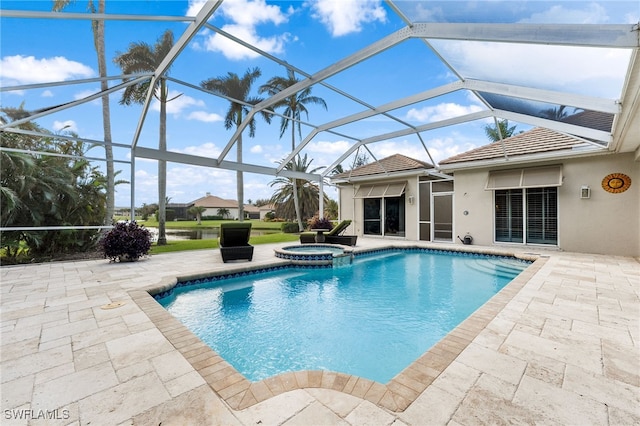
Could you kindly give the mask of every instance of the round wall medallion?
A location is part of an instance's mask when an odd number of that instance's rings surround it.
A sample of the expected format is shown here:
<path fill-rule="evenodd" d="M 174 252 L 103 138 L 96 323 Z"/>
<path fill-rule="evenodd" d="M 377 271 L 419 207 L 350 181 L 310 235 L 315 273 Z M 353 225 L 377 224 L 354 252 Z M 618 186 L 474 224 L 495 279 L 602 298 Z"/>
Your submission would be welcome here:
<path fill-rule="evenodd" d="M 625 174 L 619 173 L 613 173 L 606 176 L 602 181 L 602 188 L 606 191 L 613 193 L 620 193 L 626 191 L 630 187 L 631 183 L 631 178 Z"/>

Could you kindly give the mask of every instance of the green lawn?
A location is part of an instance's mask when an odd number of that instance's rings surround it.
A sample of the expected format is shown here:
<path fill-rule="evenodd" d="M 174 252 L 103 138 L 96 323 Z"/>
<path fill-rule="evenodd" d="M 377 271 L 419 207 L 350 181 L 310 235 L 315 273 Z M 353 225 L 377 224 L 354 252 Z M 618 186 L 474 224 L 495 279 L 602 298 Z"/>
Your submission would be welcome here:
<path fill-rule="evenodd" d="M 236 221 L 222 220 L 212 220 L 202 221 L 201 226 L 195 221 L 166 221 L 166 228 L 177 229 L 183 228 L 184 229 L 188 229 L 219 228 L 221 223 L 230 222 L 234 222 Z M 247 220 L 244 222 L 251 222 L 253 230 L 267 230 L 280 231 L 283 222 L 267 222 L 260 220 Z M 158 227 L 158 222 L 154 219 L 149 219 L 145 221 L 138 219 L 137 223 L 146 227 Z"/>
<path fill-rule="evenodd" d="M 204 240 L 185 240 L 169 241 L 167 245 L 161 246 L 153 245 L 150 254 L 157 254 L 189 250 L 208 249 L 212 249 L 219 248 L 218 241 L 217 239 L 206 239 Z M 250 244 L 255 245 L 273 243 L 299 241 L 299 235 L 297 234 L 274 233 L 250 238 Z"/>

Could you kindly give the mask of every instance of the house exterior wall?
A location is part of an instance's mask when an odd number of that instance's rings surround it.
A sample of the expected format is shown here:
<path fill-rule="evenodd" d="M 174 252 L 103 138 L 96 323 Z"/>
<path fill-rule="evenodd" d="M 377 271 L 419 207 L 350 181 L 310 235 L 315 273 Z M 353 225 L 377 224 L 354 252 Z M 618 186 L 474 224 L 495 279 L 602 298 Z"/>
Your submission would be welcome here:
<path fill-rule="evenodd" d="M 345 233 L 359 236 L 363 236 L 363 218 L 364 216 L 362 199 L 353 199 L 354 195 L 361 184 L 367 185 L 406 181 L 407 185 L 405 189 L 405 239 L 414 240 L 418 240 L 418 175 L 409 177 L 373 180 L 355 184 L 340 184 L 339 189 L 340 220 L 351 219 L 352 223 Z M 414 203 L 410 205 L 409 200 L 410 195 L 414 197 Z"/>
<path fill-rule="evenodd" d="M 640 166 L 634 159 L 633 153 L 625 153 L 576 158 L 554 161 L 553 164 L 563 163 L 563 182 L 558 191 L 558 247 L 566 251 L 629 256 L 640 256 Z M 467 231 L 473 236 L 474 244 L 485 245 L 495 245 L 508 243 L 494 243 L 493 204 L 493 192 L 484 189 L 490 168 L 485 169 L 459 170 L 455 172 L 454 214 L 455 232 L 462 237 Z M 605 191 L 601 186 L 602 179 L 610 173 L 624 173 L 632 179 L 631 187 L 623 193 L 613 194 Z M 591 189 L 591 199 L 580 199 L 580 190 L 583 185 L 588 185 Z M 529 164 L 509 167 L 534 167 L 542 164 Z M 468 215 L 462 214 L 466 210 Z"/>
<path fill-rule="evenodd" d="M 202 214 L 202 216 L 216 216 L 218 215 L 218 211 L 220 207 L 207 207 L 205 211 Z M 236 208 L 226 208 L 229 212 L 228 219 L 230 219 L 237 220 L 239 216 L 238 213 L 238 209 Z"/>

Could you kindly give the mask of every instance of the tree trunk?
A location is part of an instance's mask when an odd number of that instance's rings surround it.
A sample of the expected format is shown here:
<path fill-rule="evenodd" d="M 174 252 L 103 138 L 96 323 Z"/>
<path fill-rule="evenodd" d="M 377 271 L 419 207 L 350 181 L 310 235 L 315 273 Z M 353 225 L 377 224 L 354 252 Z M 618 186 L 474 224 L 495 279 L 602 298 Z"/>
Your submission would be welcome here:
<path fill-rule="evenodd" d="M 299 197 L 297 183 L 297 181 L 294 177 L 292 180 L 293 189 L 292 187 L 293 192 L 294 204 L 295 213 L 297 222 L 298 222 L 299 232 L 303 232 L 304 228 L 302 221 L 299 202 Z M 295 124 L 292 119 L 292 152 L 295 148 Z M 295 157 L 292 161 L 293 161 L 295 165 Z"/>
<path fill-rule="evenodd" d="M 107 181 L 106 198 L 107 203 L 104 221 L 104 225 L 111 225 L 113 221 L 113 217 L 115 210 L 115 176 L 111 129 L 110 122 L 110 112 L 109 95 L 103 95 L 102 99 L 103 130 L 105 146 L 106 172 Z M 107 77 L 107 72 L 105 50 L 105 21 L 101 20 L 92 22 L 94 37 L 94 42 L 97 54 L 99 74 L 101 78 Z M 105 14 L 105 0 L 99 0 L 98 9 L 98 13 Z M 100 85 L 103 92 L 108 89 L 108 81 L 102 80 Z"/>
<path fill-rule="evenodd" d="M 159 202 L 158 223 L 159 233 L 157 245 L 167 245 L 166 234 L 166 160 L 158 160 L 158 192 Z M 162 153 L 166 151 L 166 106 L 168 93 L 167 92 L 166 81 L 162 78 L 159 90 L 160 90 L 160 117 L 159 140 L 159 151 Z"/>

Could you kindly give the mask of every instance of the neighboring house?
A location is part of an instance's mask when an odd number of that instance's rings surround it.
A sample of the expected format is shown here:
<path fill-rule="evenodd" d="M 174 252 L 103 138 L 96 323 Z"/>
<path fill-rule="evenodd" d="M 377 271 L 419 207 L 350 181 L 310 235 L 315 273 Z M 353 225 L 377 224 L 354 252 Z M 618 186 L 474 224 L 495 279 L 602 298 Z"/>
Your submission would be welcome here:
<path fill-rule="evenodd" d="M 617 153 L 604 150 L 590 142 L 547 129 L 536 128 L 526 132 L 455 156 L 440 162 L 440 171 L 453 174 L 455 180 L 454 205 L 454 228 L 456 233 L 462 236 L 469 232 L 475 243 L 482 245 L 500 245 L 507 244 L 552 247 L 568 251 L 634 256 L 640 255 L 640 171 L 633 152 Z"/>
<path fill-rule="evenodd" d="M 166 210 L 174 211 L 174 218 L 179 219 L 191 219 L 194 217 L 187 210 L 193 205 L 190 203 L 167 203 Z"/>
<path fill-rule="evenodd" d="M 229 213 L 228 219 L 238 219 L 238 206 L 237 201 L 224 199 L 207 193 L 206 196 L 195 200 L 190 203 L 193 206 L 199 206 L 207 208 L 202 214 L 202 216 L 214 216 L 218 215 L 218 209 L 226 209 Z"/>
<path fill-rule="evenodd" d="M 273 204 L 267 204 L 257 208 L 259 212 L 259 219 L 261 220 L 265 220 L 266 215 L 271 212 L 275 212 L 276 208 L 277 207 Z M 253 206 L 251 207 L 256 207 L 254 206 Z"/>
<path fill-rule="evenodd" d="M 340 219 L 351 219 L 352 223 L 346 232 L 357 235 L 386 237 L 428 241 L 441 239 L 452 241 L 453 237 L 451 200 L 453 196 L 453 182 L 452 177 L 437 172 L 432 164 L 397 154 L 331 177 L 331 182 L 337 185 L 339 192 Z"/>
<path fill-rule="evenodd" d="M 226 209 L 229 213 L 228 219 L 238 220 L 238 206 L 236 200 L 230 200 L 211 195 L 211 193 L 207 193 L 206 196 L 197 199 L 189 203 L 171 203 L 167 204 L 167 209 L 175 210 L 177 218 L 188 219 L 193 219 L 194 215 L 188 213 L 189 208 L 196 206 L 205 207 L 206 210 L 202 213 L 202 217 L 207 216 L 218 216 L 218 209 Z M 245 218 L 252 219 L 263 219 L 262 209 L 252 205 L 244 204 Z"/>

